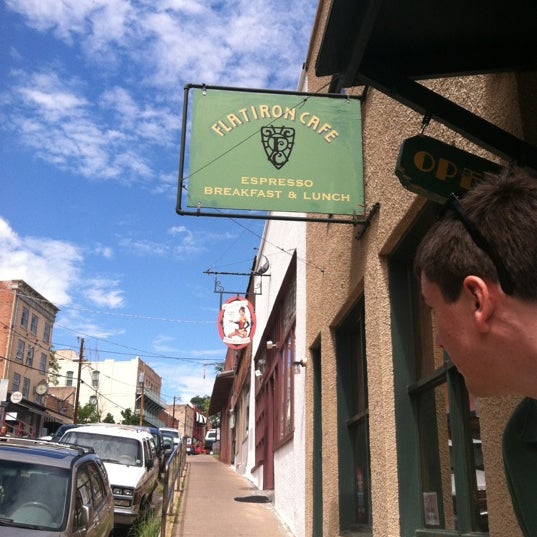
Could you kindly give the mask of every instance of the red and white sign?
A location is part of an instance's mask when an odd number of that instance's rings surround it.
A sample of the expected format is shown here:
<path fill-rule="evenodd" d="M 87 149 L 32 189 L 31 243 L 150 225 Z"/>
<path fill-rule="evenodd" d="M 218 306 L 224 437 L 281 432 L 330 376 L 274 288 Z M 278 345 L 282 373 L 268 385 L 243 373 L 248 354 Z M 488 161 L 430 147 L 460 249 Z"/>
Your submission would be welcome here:
<path fill-rule="evenodd" d="M 253 306 L 247 299 L 237 296 L 231 298 L 224 303 L 218 317 L 218 328 L 220 336 L 225 344 L 229 347 L 236 350 L 242 349 L 248 345 L 253 337 L 255 330 L 256 321 Z"/>

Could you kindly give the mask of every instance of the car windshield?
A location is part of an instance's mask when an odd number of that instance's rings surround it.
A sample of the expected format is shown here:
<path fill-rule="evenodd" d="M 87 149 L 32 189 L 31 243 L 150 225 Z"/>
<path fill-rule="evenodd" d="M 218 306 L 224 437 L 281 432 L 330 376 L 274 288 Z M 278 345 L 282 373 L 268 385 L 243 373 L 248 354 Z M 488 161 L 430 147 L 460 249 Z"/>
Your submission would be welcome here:
<path fill-rule="evenodd" d="M 95 433 L 81 432 L 77 430 L 69 430 L 62 438 L 62 443 L 76 444 L 76 445 L 93 448 L 95 452 L 100 458 L 104 462 L 120 464 L 131 466 L 142 466 L 143 457 L 141 450 L 141 443 L 135 439 L 99 434 Z"/>
<path fill-rule="evenodd" d="M 59 531 L 66 525 L 70 502 L 69 485 L 70 474 L 68 470 L 22 462 L 0 460 L 0 526 L 7 526 Z"/>

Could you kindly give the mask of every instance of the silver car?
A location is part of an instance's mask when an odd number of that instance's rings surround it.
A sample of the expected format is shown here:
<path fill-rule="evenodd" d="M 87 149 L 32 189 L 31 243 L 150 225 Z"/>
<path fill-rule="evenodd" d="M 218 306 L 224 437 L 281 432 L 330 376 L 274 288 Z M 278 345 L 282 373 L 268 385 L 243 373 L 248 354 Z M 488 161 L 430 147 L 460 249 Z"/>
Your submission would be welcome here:
<path fill-rule="evenodd" d="M 0 443 L 0 535 L 14 537 L 108 537 L 113 530 L 114 508 L 112 492 L 102 463 L 92 450 L 77 448 L 41 441 L 12 438 L 1 438 Z"/>

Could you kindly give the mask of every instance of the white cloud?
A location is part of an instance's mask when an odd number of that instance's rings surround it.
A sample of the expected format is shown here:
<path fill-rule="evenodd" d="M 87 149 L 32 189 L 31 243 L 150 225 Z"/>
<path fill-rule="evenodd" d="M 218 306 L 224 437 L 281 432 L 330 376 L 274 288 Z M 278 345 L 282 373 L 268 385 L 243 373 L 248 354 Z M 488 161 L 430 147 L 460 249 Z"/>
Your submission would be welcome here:
<path fill-rule="evenodd" d="M 193 231 L 188 226 L 182 225 L 170 227 L 166 232 L 174 239 L 168 242 L 162 241 L 155 241 L 147 239 L 136 239 L 128 237 L 121 238 L 119 243 L 122 248 L 136 255 L 143 256 L 153 256 L 162 257 L 171 256 L 182 259 L 198 256 L 204 252 L 208 251 L 211 245 L 236 239 L 236 235 L 228 232 L 218 233 L 210 233 L 203 231 Z"/>
<path fill-rule="evenodd" d="M 167 399 L 172 399 L 175 395 L 177 398 L 176 402 L 187 403 L 195 396 L 211 395 L 214 383 L 215 373 L 213 364 L 204 366 L 197 362 L 187 361 L 163 360 L 158 362 L 157 369 L 159 374 L 163 379 L 163 391 L 162 395 Z M 224 356 L 224 352 L 220 355 Z"/>
<path fill-rule="evenodd" d="M 135 255 L 146 256 L 155 256 L 159 257 L 169 255 L 170 251 L 170 247 L 166 244 L 145 239 L 141 239 L 121 238 L 119 244 L 123 249 L 128 250 Z"/>
<path fill-rule="evenodd" d="M 119 281 L 101 278 L 86 280 L 85 283 L 85 287 L 83 294 L 89 302 L 99 307 L 104 307 L 114 309 L 124 306 L 123 290 L 118 289 Z"/>
<path fill-rule="evenodd" d="M 111 259 L 114 257 L 114 253 L 112 248 L 103 245 L 99 243 L 95 247 L 93 251 L 94 254 L 97 255 L 101 256 L 106 259 Z"/>
<path fill-rule="evenodd" d="M 84 249 L 69 242 L 40 237 L 25 237 L 18 235 L 4 218 L 0 217 L 0 275 L 0 280 L 23 280 L 51 302 L 58 307 L 74 305 L 81 306 L 85 303 L 104 308 L 116 309 L 125 305 L 124 293 L 117 279 L 105 278 L 86 278 L 84 272 Z M 104 330 L 90 323 L 91 328 L 95 332 L 110 334 L 109 330 Z M 109 249 L 103 248 L 104 255 L 109 255 Z M 89 323 L 86 318 L 83 323 Z"/>
<path fill-rule="evenodd" d="M 41 33 L 51 33 L 76 56 L 76 67 L 68 64 L 40 65 L 39 71 L 32 71 L 18 50 L 11 53 L 19 55 L 26 70 L 13 71 L 4 84 L 2 99 L 7 120 L 1 128 L 13 128 L 18 140 L 44 161 L 63 170 L 89 179 L 116 180 L 126 184 L 140 183 L 156 194 L 169 189 L 162 179 L 172 172 L 162 168 L 159 151 L 168 151 L 178 145 L 182 88 L 187 82 L 259 88 L 295 89 L 313 22 L 304 13 L 313 13 L 316 0 L 298 0 L 290 5 L 287 1 L 235 0 L 231 2 L 187 0 L 80 0 L 76 2 L 59 2 L 55 0 L 5 0 L 6 7 L 21 16 L 27 25 Z M 91 82 L 82 83 L 75 68 L 92 72 Z"/>
<path fill-rule="evenodd" d="M 172 343 L 176 340 L 170 336 L 166 336 L 161 334 L 156 336 L 153 342 L 153 350 L 158 353 L 163 354 L 170 353 L 170 354 L 175 352 L 177 347 Z"/>
<path fill-rule="evenodd" d="M 0 216 L 0 250 L 2 254 L 0 258 L 0 279 L 4 280 L 17 279 L 23 280 L 58 307 L 69 304 L 72 299 L 71 295 L 73 286 L 79 281 L 83 257 L 82 250 L 69 242 L 37 237 L 22 237 L 16 234 L 7 221 Z M 62 277 L 58 279 L 58 273 L 61 273 Z"/>
<path fill-rule="evenodd" d="M 268 87 L 269 82 L 276 82 L 277 89 L 294 89 L 312 29 L 315 0 L 299 0 L 292 3 L 282 0 L 267 2 L 260 0 L 208 1 L 204 2 L 173 0 L 154 2 L 129 0 L 82 0 L 68 3 L 55 0 L 7 0 L 8 8 L 22 15 L 28 25 L 40 32 L 53 32 L 56 37 L 70 46 L 74 46 L 74 36 L 91 64 L 97 63 L 106 69 L 136 68 L 148 86 L 163 88 L 173 94 L 187 82 L 233 85 L 238 81 L 253 87 Z"/>

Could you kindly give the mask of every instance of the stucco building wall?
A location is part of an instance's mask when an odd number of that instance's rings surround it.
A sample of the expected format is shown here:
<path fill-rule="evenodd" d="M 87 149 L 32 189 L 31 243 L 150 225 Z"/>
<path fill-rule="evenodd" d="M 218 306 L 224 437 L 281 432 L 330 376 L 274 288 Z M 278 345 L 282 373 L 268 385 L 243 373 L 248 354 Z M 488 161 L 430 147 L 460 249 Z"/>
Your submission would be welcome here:
<path fill-rule="evenodd" d="M 402 188 L 394 172 L 400 146 L 404 139 L 422 132 L 422 116 L 374 89 L 369 89 L 362 107 L 364 172 L 366 213 L 377 201 L 380 209 L 361 240 L 355 238 L 359 229 L 351 225 L 311 223 L 307 227 L 307 255 L 322 271 L 309 266 L 307 273 L 307 310 L 306 349 L 320 343 L 322 350 L 323 459 L 323 535 L 339 535 L 338 451 L 334 446 L 337 423 L 337 380 L 334 328 L 361 294 L 365 295 L 366 346 L 369 400 L 369 426 L 371 462 L 373 536 L 395 537 L 400 535 L 400 500 L 405 491 L 399 482 L 395 415 L 394 378 L 387 257 L 408 230 L 426 200 Z M 520 85 L 521 78 L 511 74 L 434 80 L 423 83 L 438 93 L 521 138 L 534 137 L 534 126 L 521 118 L 519 95 L 527 95 L 532 85 Z M 487 483 L 487 498 L 489 510 L 490 536 L 520 536 L 506 487 L 501 456 L 501 435 L 506 421 L 517 402 L 517 398 L 478 399 Z M 330 3 L 321 1 L 307 64 L 308 90 L 325 92 L 328 80 L 315 78 L 314 67 Z M 500 160 L 447 128 L 432 121 L 425 134 L 492 160 Z M 307 535 L 312 535 L 313 501 L 313 478 L 311 464 L 306 472 L 306 505 Z M 313 415 L 307 413 L 307 460 L 313 459 Z M 312 401 L 312 373 L 308 372 L 307 400 Z M 364 88 L 357 88 L 355 93 L 360 94 Z"/>

